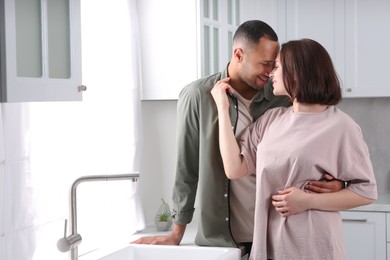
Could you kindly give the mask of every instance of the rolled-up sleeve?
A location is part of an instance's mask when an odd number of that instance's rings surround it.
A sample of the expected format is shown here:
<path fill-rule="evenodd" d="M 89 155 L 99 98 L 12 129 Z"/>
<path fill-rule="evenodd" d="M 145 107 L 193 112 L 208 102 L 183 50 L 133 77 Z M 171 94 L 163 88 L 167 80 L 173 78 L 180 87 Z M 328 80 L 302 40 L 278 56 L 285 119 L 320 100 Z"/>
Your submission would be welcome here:
<path fill-rule="evenodd" d="M 196 91 L 189 85 L 182 90 L 179 97 L 177 109 L 177 151 L 176 174 L 175 183 L 173 191 L 173 210 L 175 218 L 174 220 L 176 224 L 187 224 L 191 222 L 194 211 L 194 207 L 199 175 L 199 144 L 198 103 Z"/>

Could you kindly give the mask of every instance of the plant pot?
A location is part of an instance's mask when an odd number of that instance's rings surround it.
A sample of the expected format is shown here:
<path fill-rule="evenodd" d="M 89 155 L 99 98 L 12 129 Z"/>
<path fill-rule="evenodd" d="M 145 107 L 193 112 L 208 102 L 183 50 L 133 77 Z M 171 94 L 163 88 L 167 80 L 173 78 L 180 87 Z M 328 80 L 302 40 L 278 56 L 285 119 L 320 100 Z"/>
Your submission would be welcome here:
<path fill-rule="evenodd" d="M 156 227 L 158 231 L 167 231 L 171 228 L 172 222 L 173 221 L 161 222 L 158 221 L 154 224 L 156 224 Z"/>

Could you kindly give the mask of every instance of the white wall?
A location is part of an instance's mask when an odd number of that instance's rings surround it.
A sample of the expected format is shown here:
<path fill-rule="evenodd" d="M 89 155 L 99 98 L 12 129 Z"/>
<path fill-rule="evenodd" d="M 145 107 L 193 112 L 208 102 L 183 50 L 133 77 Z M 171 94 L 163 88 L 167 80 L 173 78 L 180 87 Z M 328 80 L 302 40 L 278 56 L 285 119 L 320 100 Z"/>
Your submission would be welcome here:
<path fill-rule="evenodd" d="M 172 189 L 174 180 L 175 172 L 176 144 L 176 109 L 177 101 L 142 101 L 143 138 L 143 145 L 140 186 L 141 199 L 144 206 L 145 216 L 147 224 L 154 223 L 154 217 L 161 203 L 161 197 L 169 204 L 172 210 Z"/>

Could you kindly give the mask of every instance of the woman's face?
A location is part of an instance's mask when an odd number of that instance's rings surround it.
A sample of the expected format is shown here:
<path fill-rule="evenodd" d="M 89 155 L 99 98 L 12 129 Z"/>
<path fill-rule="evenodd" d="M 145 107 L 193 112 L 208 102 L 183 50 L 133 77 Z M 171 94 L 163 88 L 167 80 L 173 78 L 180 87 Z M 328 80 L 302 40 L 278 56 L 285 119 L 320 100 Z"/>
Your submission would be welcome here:
<path fill-rule="evenodd" d="M 272 77 L 273 86 L 274 90 L 273 91 L 274 95 L 278 96 L 283 95 L 288 95 L 288 94 L 285 87 L 283 77 L 283 69 L 280 60 L 280 54 L 278 54 L 275 63 L 275 67 L 271 73 L 270 74 L 271 79 Z"/>

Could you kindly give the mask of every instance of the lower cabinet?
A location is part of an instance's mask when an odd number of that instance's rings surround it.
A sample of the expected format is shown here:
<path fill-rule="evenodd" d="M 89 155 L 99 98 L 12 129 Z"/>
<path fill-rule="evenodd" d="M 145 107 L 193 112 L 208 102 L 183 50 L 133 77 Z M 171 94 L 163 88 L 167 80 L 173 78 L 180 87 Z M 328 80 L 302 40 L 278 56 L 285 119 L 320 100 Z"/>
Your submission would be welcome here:
<path fill-rule="evenodd" d="M 390 259 L 390 242 L 388 242 L 387 245 L 387 259 Z"/>
<path fill-rule="evenodd" d="M 387 223 L 386 221 L 387 231 L 387 259 L 390 259 L 390 213 L 386 213 Z"/>
<path fill-rule="evenodd" d="M 390 246 L 387 244 L 386 235 L 387 230 L 386 225 L 386 212 L 374 212 L 352 211 L 342 211 L 341 213 L 343 224 L 344 235 L 347 254 L 349 260 L 381 260 L 390 259 L 387 255 L 388 249 Z"/>

